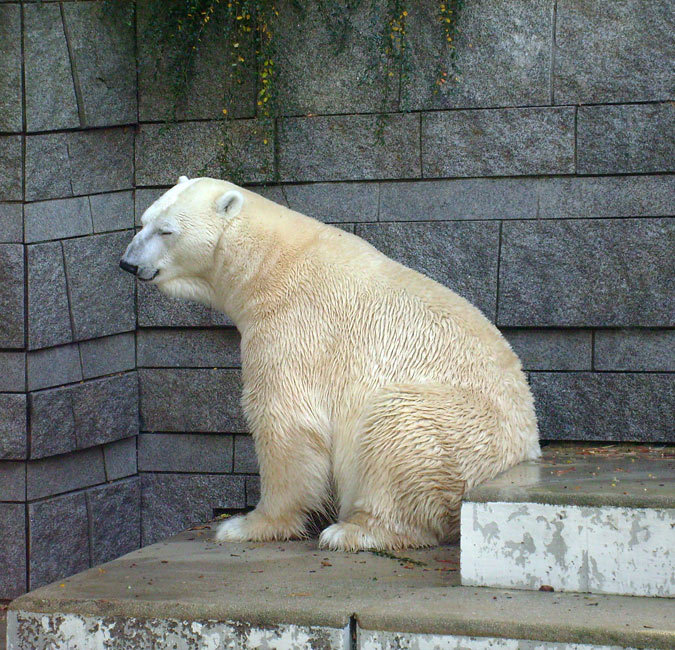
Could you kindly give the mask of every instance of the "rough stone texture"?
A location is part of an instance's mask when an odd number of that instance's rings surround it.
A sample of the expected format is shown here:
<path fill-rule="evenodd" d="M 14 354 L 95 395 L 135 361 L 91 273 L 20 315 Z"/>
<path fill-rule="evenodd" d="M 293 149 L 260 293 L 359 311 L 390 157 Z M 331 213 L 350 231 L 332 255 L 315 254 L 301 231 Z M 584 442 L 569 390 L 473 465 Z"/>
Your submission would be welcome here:
<path fill-rule="evenodd" d="M 135 436 L 108 444 L 103 447 L 104 461 L 107 481 L 111 481 L 126 477 L 137 473 L 137 439 Z"/>
<path fill-rule="evenodd" d="M 79 344 L 83 375 L 85 379 L 122 372 L 134 369 L 136 364 L 135 357 L 135 337 L 133 331 L 122 334 L 84 341 Z"/>
<path fill-rule="evenodd" d="M 675 16 L 668 2 L 635 0 L 622 1 L 604 0 L 588 3 L 583 0 L 561 0 L 557 3 L 554 82 L 556 103 L 564 104 L 666 100 L 675 98 L 675 86 L 672 75 L 672 63 L 675 58 L 675 48 L 671 37 L 675 29 Z"/>
<path fill-rule="evenodd" d="M 596 220 L 504 222 L 503 226 L 501 254 L 498 323 L 505 326 L 670 326 L 674 324 L 675 300 L 671 287 L 673 274 L 672 242 L 675 224 L 667 219 Z"/>
<path fill-rule="evenodd" d="M 85 3 L 79 2 L 63 4 L 63 15 L 70 41 L 73 68 L 77 71 L 77 81 L 82 100 L 82 126 L 108 126 L 136 122 L 136 74 L 133 22 L 120 18 L 120 14 L 131 14 L 130 0 L 118 1 L 113 12 L 105 3 Z"/>
<path fill-rule="evenodd" d="M 21 131 L 22 126 L 21 59 L 21 41 L 18 36 L 21 30 L 21 14 L 20 7 L 15 5 L 0 6 L 0 87 L 2 91 L 0 95 L 0 131 L 13 132 Z"/>
<path fill-rule="evenodd" d="M 0 244 L 0 347 L 13 348 L 21 348 L 24 344 L 24 255 L 23 246 L 15 244 Z"/>
<path fill-rule="evenodd" d="M 26 591 L 26 537 L 25 506 L 21 504 L 0 503 L 0 538 L 4 541 L 0 546 L 0 566 L 4 568 L 0 573 L 0 592 L 4 598 L 15 598 Z"/>
<path fill-rule="evenodd" d="M 350 10 L 349 6 L 342 5 L 331 10 L 330 17 L 326 6 L 319 3 L 308 3 L 296 6 L 291 2 L 286 3 L 274 25 L 275 34 L 278 38 L 275 72 L 280 104 L 285 114 L 295 115 L 313 113 L 362 113 L 396 109 L 398 101 L 398 65 L 394 62 L 395 76 L 389 77 L 384 66 L 383 46 L 378 41 L 384 22 L 382 3 L 378 0 L 367 0 Z"/>
<path fill-rule="evenodd" d="M 279 174 L 282 181 L 298 181 L 357 180 L 416 177 L 420 175 L 419 140 L 419 116 L 411 114 L 388 114 L 377 117 L 373 115 L 322 116 L 281 119 L 279 123 Z"/>
<path fill-rule="evenodd" d="M 389 257 L 425 274 L 460 294 L 480 309 L 492 321 L 495 316 L 497 280 L 497 262 L 499 243 L 499 224 L 494 222 L 451 222 L 447 223 L 394 223 L 371 225 L 367 224 L 357 225 L 356 234 L 364 238 Z"/>
<path fill-rule="evenodd" d="M 240 340 L 238 332 L 234 329 L 212 329 L 200 330 L 196 329 L 150 330 L 140 329 L 137 334 L 138 360 L 138 367 L 151 367 L 232 368 L 241 366 L 239 346 Z"/>
<path fill-rule="evenodd" d="M 378 220 L 379 185 L 375 183 L 315 183 L 304 185 L 289 185 L 283 190 L 288 200 L 288 206 L 292 209 L 324 222 L 334 223 L 351 222 L 373 222 Z"/>
<path fill-rule="evenodd" d="M 0 136 L 0 200 L 7 201 L 18 200 L 22 199 L 22 136 Z"/>
<path fill-rule="evenodd" d="M 134 329 L 136 324 L 134 309 L 134 279 L 130 274 L 122 272 L 119 268 L 119 262 L 133 233 L 126 231 L 70 240 L 63 242 L 72 317 L 75 338 L 79 340 L 118 333 Z"/>
<path fill-rule="evenodd" d="M 675 388 L 672 375 L 643 373 L 602 373 L 572 372 L 561 373 L 531 372 L 530 382 L 535 399 L 541 439 L 573 440 L 653 441 L 675 442 L 675 432 L 672 425 L 672 414 L 675 410 Z"/>
<path fill-rule="evenodd" d="M 259 503 L 261 492 L 261 484 L 259 476 L 246 476 L 246 507 L 254 507 Z"/>
<path fill-rule="evenodd" d="M 84 493 L 77 493 L 30 504 L 28 508 L 29 530 L 29 588 L 34 589 L 40 586 L 79 572 L 89 567 L 90 561 L 88 518 L 86 501 Z"/>
<path fill-rule="evenodd" d="M 27 127 L 29 131 L 36 131 L 80 127 L 78 107 L 66 37 L 59 3 L 26 3 L 24 10 L 24 34 L 26 102 L 26 113 Z"/>
<path fill-rule="evenodd" d="M 455 45 L 457 54 L 460 80 L 454 84 L 451 52 L 446 46 L 444 31 L 439 18 L 439 5 L 433 0 L 421 0 L 409 8 L 409 15 L 406 20 L 406 31 L 410 47 L 410 69 L 401 91 L 401 106 L 414 110 L 434 108 L 456 108 L 535 105 L 549 104 L 550 100 L 550 67 L 553 2 L 548 0 L 534 4 L 525 0 L 510 0 L 496 4 L 487 0 L 478 0 L 465 4 L 460 14 Z M 439 86 L 442 72 L 447 72 L 447 82 Z"/>
<path fill-rule="evenodd" d="M 593 174 L 614 173 L 634 173 L 675 171 L 675 140 L 664 135 L 675 131 L 675 105 L 671 101 L 653 104 L 602 106 L 583 106 L 578 109 L 577 126 L 577 172 Z"/>
<path fill-rule="evenodd" d="M 143 430 L 152 431 L 181 432 L 193 431 L 210 432 L 246 432 L 246 427 L 240 405 L 241 381 L 240 374 L 238 370 L 156 369 L 140 369 L 139 373 L 140 379 L 140 411 Z"/>
<path fill-rule="evenodd" d="M 0 459 L 22 459 L 26 457 L 27 448 L 26 419 L 26 397 L 22 394 L 0 394 Z"/>
<path fill-rule="evenodd" d="M 658 330 L 640 329 L 638 330 L 600 330 L 595 333 L 594 358 L 594 366 L 596 370 L 636 371 L 656 371 L 675 372 L 675 330 Z"/>
<path fill-rule="evenodd" d="M 422 169 L 424 177 L 463 176 L 494 176 L 540 174 L 561 174 L 574 172 L 574 108 L 524 108 L 426 113 L 422 114 Z"/>
<path fill-rule="evenodd" d="M 68 454 L 35 460 L 28 463 L 27 470 L 27 500 L 34 500 L 87 487 L 105 482 L 105 474 L 101 447 Z"/>
<path fill-rule="evenodd" d="M 21 352 L 0 352 L 0 392 L 22 392 L 26 390 L 26 375 L 25 371 L 26 359 L 25 353 Z"/>
<path fill-rule="evenodd" d="M 142 474 L 142 544 L 147 545 L 163 539 L 185 528 L 212 519 L 214 508 L 245 508 L 245 477 L 228 475 L 184 474 Z"/>
<path fill-rule="evenodd" d="M 31 456 L 37 458 L 93 446 L 136 435 L 138 431 L 138 414 L 137 410 L 138 384 L 136 373 L 132 372 L 64 387 L 51 389 L 31 394 L 30 407 L 32 434 Z"/>
<path fill-rule="evenodd" d="M 34 200 L 74 196 L 95 193 L 109 192 L 131 188 L 133 184 L 133 162 L 134 134 L 132 128 L 112 128 L 49 134 L 34 135 L 26 138 L 26 200 Z"/>
<path fill-rule="evenodd" d="M 23 209 L 21 203 L 0 203 L 0 243 L 19 243 L 23 241 Z"/>
<path fill-rule="evenodd" d="M 190 122 L 174 124 L 145 124 L 141 126 L 136 143 L 136 184 L 141 185 L 165 185 L 174 184 L 180 175 L 195 176 L 209 176 L 249 182 L 263 182 L 273 179 L 274 155 L 273 135 L 265 132 L 263 123 L 255 120 L 236 120 L 225 122 Z M 220 158 L 224 155 L 227 162 L 221 164 Z"/>
<path fill-rule="evenodd" d="M 79 381 L 83 379 L 78 345 L 68 345 L 54 348 L 49 348 L 37 351 L 29 352 L 27 356 L 27 389 L 31 391 Z"/>
<path fill-rule="evenodd" d="M 14 461 L 0 461 L 0 502 L 26 502 L 26 463 Z"/>
<path fill-rule="evenodd" d="M 208 473 L 232 473 L 233 445 L 233 437 L 229 435 L 199 434 L 163 434 L 153 433 L 151 434 L 140 434 L 138 442 L 138 457 L 139 471 L 183 472 Z"/>
<path fill-rule="evenodd" d="M 77 198 L 31 203 L 26 204 L 24 209 L 25 229 L 25 241 L 29 243 L 40 241 L 85 235 L 92 233 L 92 223 L 88 198 L 83 196 Z"/>
<path fill-rule="evenodd" d="M 93 195 L 89 197 L 94 232 L 97 233 L 116 230 L 130 229 L 134 227 L 134 208 L 132 191 Z"/>
<path fill-rule="evenodd" d="M 28 348 L 34 349 L 66 343 L 72 341 L 72 332 L 62 246 L 59 242 L 27 246 L 28 312 Z"/>
<path fill-rule="evenodd" d="M 133 478 L 89 490 L 86 493 L 89 516 L 91 555 L 92 566 L 107 562 L 139 548 L 140 544 L 141 482 L 139 476 Z"/>
<path fill-rule="evenodd" d="M 164 188 L 150 188 L 146 189 L 142 188 L 136 189 L 134 200 L 135 224 L 136 226 L 141 227 L 141 219 L 143 214 L 148 207 L 164 193 L 170 188 L 166 187 Z M 176 183 L 177 178 L 173 179 L 173 183 Z"/>
<path fill-rule="evenodd" d="M 502 333 L 509 342 L 521 361 L 525 370 L 591 370 L 592 362 L 592 332 L 587 330 L 531 329 L 511 329 L 503 328 Z"/>
<path fill-rule="evenodd" d="M 234 437 L 234 473 L 258 474 L 259 468 L 253 440 L 251 436 L 245 436 L 239 435 Z"/>

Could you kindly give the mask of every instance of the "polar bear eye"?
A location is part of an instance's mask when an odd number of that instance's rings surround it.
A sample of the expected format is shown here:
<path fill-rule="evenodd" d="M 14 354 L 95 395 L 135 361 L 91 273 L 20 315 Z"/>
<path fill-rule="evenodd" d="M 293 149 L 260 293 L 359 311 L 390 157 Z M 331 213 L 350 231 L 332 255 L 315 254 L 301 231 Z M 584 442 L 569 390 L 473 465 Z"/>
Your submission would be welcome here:
<path fill-rule="evenodd" d="M 159 233 L 162 236 L 168 236 L 174 234 L 173 231 L 167 230 L 160 230 Z"/>

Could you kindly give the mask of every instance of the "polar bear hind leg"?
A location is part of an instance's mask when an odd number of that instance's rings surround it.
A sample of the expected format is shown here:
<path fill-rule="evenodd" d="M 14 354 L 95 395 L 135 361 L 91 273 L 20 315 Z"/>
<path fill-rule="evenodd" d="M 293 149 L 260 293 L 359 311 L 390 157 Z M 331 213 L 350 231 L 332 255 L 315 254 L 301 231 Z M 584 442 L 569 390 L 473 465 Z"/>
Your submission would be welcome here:
<path fill-rule="evenodd" d="M 336 550 L 353 551 L 364 549 L 387 550 L 431 546 L 454 539 L 459 531 L 459 510 L 466 483 L 473 483 L 472 467 L 483 468 L 491 461 L 500 432 L 500 423 L 491 403 L 468 390 L 441 384 L 394 385 L 382 390 L 370 400 L 354 433 L 355 467 L 337 479 L 354 482 L 354 486 L 338 486 L 338 492 L 347 497 L 340 505 L 340 521 L 324 530 L 320 537 L 320 546 Z"/>

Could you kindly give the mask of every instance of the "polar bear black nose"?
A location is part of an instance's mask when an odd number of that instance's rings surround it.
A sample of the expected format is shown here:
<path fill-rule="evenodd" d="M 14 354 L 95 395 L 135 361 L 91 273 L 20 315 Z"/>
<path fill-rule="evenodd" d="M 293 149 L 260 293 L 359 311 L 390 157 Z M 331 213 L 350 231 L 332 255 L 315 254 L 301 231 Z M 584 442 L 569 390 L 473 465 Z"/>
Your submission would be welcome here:
<path fill-rule="evenodd" d="M 138 266 L 127 263 L 124 259 L 121 259 L 119 264 L 122 269 L 136 275 L 138 270 Z"/>

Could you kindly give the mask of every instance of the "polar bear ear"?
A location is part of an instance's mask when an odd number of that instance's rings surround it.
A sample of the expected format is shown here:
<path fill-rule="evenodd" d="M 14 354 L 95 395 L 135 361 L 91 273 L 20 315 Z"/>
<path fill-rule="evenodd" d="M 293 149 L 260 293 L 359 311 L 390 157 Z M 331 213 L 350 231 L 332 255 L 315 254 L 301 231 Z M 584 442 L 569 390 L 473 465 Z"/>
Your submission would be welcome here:
<path fill-rule="evenodd" d="M 189 180 L 189 179 L 187 176 L 183 175 L 179 177 L 177 183 L 180 184 L 185 182 Z"/>
<path fill-rule="evenodd" d="M 222 194 L 216 201 L 216 210 L 222 217 L 231 218 L 237 216 L 243 207 L 244 199 L 243 195 L 238 190 L 231 190 Z"/>

